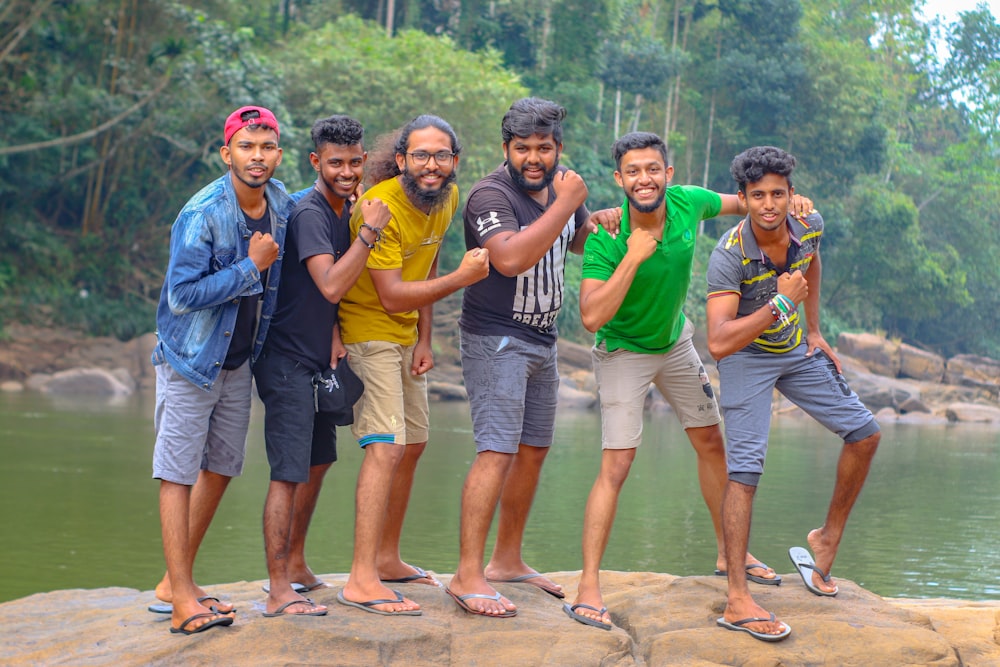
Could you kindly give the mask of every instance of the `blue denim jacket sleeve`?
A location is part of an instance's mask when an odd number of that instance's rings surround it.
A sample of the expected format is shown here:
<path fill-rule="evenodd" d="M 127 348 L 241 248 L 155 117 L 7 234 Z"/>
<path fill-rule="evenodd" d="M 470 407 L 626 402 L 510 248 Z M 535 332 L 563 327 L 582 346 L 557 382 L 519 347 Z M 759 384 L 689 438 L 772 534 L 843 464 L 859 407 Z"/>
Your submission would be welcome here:
<path fill-rule="evenodd" d="M 201 190 L 183 208 L 171 229 L 170 258 L 157 312 L 157 330 L 159 342 L 152 359 L 154 364 L 168 362 L 191 382 L 207 390 L 214 384 L 226 355 L 236 319 L 240 297 L 264 292 L 258 269 L 247 255 L 250 235 L 227 173 Z M 279 260 L 270 267 L 267 290 L 262 303 L 261 329 L 258 340 L 261 344 L 274 306 L 287 218 L 292 203 L 281 183 L 274 181 L 267 185 L 266 193 L 274 216 L 274 237 L 279 246 Z M 259 352 L 259 345 L 255 345 L 254 358 Z"/>

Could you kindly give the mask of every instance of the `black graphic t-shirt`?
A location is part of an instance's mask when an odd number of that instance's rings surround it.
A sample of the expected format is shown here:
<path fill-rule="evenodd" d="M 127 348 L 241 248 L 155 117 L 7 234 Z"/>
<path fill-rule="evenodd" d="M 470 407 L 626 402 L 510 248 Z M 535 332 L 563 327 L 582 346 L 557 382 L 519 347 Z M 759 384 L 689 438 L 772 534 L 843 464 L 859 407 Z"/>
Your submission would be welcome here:
<path fill-rule="evenodd" d="M 536 344 L 553 345 L 557 337 L 556 319 L 564 300 L 564 272 L 565 258 L 572 240 L 590 214 L 585 206 L 581 206 L 567 220 L 560 236 L 539 262 L 516 277 L 507 277 L 492 268 L 487 278 L 465 288 L 460 326 L 463 330 L 479 335 L 511 335 Z M 464 213 L 464 226 L 467 249 L 483 247 L 488 239 L 501 232 L 510 231 L 516 232 L 537 220 L 547 210 L 514 184 L 504 164 L 476 184 L 470 191 Z M 555 201 L 555 194 L 550 185 L 549 202 Z"/>

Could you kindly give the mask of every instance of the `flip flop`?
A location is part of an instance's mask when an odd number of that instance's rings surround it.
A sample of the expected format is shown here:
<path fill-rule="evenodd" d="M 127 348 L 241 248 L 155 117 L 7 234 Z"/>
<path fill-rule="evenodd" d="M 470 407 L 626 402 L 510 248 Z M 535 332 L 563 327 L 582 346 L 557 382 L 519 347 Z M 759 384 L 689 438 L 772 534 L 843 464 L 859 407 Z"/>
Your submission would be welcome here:
<path fill-rule="evenodd" d="M 812 580 L 812 573 L 813 571 L 819 574 L 824 582 L 831 582 L 831 576 L 815 565 L 814 560 L 806 549 L 799 547 L 793 547 L 789 549 L 789 556 L 796 568 L 808 590 L 814 594 L 820 596 L 831 597 L 836 596 L 840 588 L 835 586 L 834 590 L 830 592 L 824 591 L 816 586 Z"/>
<path fill-rule="evenodd" d="M 752 563 L 745 566 L 747 580 L 764 585 L 780 585 L 782 581 L 781 576 L 776 574 L 773 578 L 768 578 L 750 574 L 749 570 L 758 568 L 763 569 L 771 569 L 763 563 Z M 726 577 L 728 571 L 717 569 L 714 571 L 714 575 Z"/>
<path fill-rule="evenodd" d="M 216 626 L 231 626 L 234 620 L 232 617 L 222 615 L 215 612 L 206 612 L 195 614 L 184 621 L 179 628 L 170 627 L 170 633 L 189 635 L 202 632 Z M 200 618 L 208 617 L 209 616 L 217 616 L 219 617 L 192 630 L 186 630 L 188 624 Z"/>
<path fill-rule="evenodd" d="M 613 626 L 608 623 L 590 618 L 584 615 L 577 613 L 575 609 L 582 608 L 588 609 L 599 613 L 602 617 L 607 611 L 606 607 L 599 609 L 589 605 L 580 603 L 571 606 L 567 603 L 562 606 L 564 611 L 571 619 L 586 625 L 600 628 L 606 630 L 611 630 Z"/>
<path fill-rule="evenodd" d="M 755 622 L 775 622 L 775 615 L 771 612 L 768 618 L 751 617 L 732 622 L 728 622 L 723 618 L 717 618 L 717 625 L 729 630 L 746 632 L 756 639 L 769 642 L 774 642 L 782 640 L 788 637 L 791 633 L 791 627 L 782 621 L 781 623 L 784 627 L 784 631 L 775 635 L 755 631 L 744 626 L 747 624 Z"/>
<path fill-rule="evenodd" d="M 328 610 L 319 608 L 312 599 L 306 598 L 305 599 L 293 600 L 280 606 L 275 612 L 265 612 L 261 615 L 265 617 L 292 616 L 323 616 L 327 614 Z M 307 604 L 314 608 L 313 611 L 306 612 L 292 613 L 286 612 L 286 609 L 295 604 Z"/>
<path fill-rule="evenodd" d="M 387 611 L 375 609 L 374 606 L 382 604 L 386 604 L 403 602 L 403 596 L 398 590 L 392 590 L 396 595 L 396 599 L 378 599 L 362 602 L 354 602 L 345 598 L 342 590 L 337 593 L 337 599 L 339 603 L 366 611 L 375 614 L 390 616 L 418 616 L 422 615 L 422 610 Z"/>
<path fill-rule="evenodd" d="M 150 612 L 160 614 L 173 614 L 173 607 L 171 603 L 157 603 L 148 606 L 147 609 Z M 213 605 L 209 608 L 214 612 L 223 614 L 236 613 L 236 607 L 226 611 L 219 610 L 217 606 Z M 204 596 L 197 598 L 197 599 L 200 604 L 208 600 L 213 600 L 216 602 L 221 602 L 219 599 L 213 596 Z"/>
<path fill-rule="evenodd" d="M 517 615 L 517 610 L 506 610 L 499 614 L 491 614 L 473 608 L 467 604 L 466 600 L 473 599 L 483 599 L 494 600 L 499 602 L 503 596 L 498 592 L 493 595 L 471 593 L 462 595 L 456 594 L 446 587 L 445 590 L 463 610 L 470 614 L 483 616 L 493 618 L 509 618 Z"/>
<path fill-rule="evenodd" d="M 307 585 L 296 582 L 291 582 L 291 587 L 295 593 L 301 594 L 313 591 L 322 588 L 330 587 L 323 580 L 318 580 L 312 584 Z M 268 584 L 262 586 L 263 592 L 269 594 L 270 588 Z"/>
<path fill-rule="evenodd" d="M 415 569 L 415 573 L 401 578 L 385 579 L 380 579 L 384 583 L 409 583 L 421 580 L 422 579 L 427 579 L 432 583 L 428 584 L 441 588 L 444 585 L 434 577 L 421 568 L 416 566 L 411 566 Z"/>
<path fill-rule="evenodd" d="M 527 583 L 534 586 L 559 599 L 565 599 L 565 594 L 559 590 L 541 585 L 541 584 L 532 582 L 529 580 L 545 576 L 537 572 L 535 573 L 529 573 L 508 579 L 492 579 L 488 578 L 487 581 L 491 583 Z"/>

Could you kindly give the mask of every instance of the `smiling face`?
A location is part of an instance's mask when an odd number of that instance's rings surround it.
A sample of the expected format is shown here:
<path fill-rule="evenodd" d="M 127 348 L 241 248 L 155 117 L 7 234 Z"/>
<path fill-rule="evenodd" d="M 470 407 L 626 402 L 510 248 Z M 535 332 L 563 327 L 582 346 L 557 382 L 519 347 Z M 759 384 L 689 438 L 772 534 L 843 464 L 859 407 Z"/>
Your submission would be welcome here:
<path fill-rule="evenodd" d="M 274 130 L 260 126 L 248 126 L 236 132 L 231 138 L 229 144 L 221 147 L 220 155 L 236 180 L 251 189 L 257 189 L 265 185 L 273 175 L 282 158 L 282 150 L 278 145 L 278 135 Z"/>
<path fill-rule="evenodd" d="M 794 193 L 794 189 L 789 184 L 787 177 L 772 173 L 767 173 L 761 180 L 747 183 L 744 191 L 737 193 L 741 201 L 747 208 L 753 226 L 767 232 L 778 230 L 785 223 L 788 212 L 791 197 Z"/>
<path fill-rule="evenodd" d="M 313 151 L 310 155 L 310 161 L 325 189 L 336 198 L 346 200 L 354 193 L 364 174 L 364 166 L 367 156 L 361 144 L 345 145 L 330 143 L 324 143 L 318 153 Z"/>
<path fill-rule="evenodd" d="M 655 148 L 650 147 L 627 151 L 621 158 L 619 170 L 615 172 L 615 179 L 624 192 L 632 208 L 641 213 L 651 213 L 663 205 L 666 189 L 673 175 L 673 167 L 665 165 L 661 152 Z"/>
<path fill-rule="evenodd" d="M 444 164 L 439 163 L 435 155 L 442 153 L 453 153 L 452 141 L 448 134 L 433 126 L 412 130 L 408 136 L 406 154 L 396 153 L 396 162 L 401 174 L 404 191 L 417 206 L 425 210 L 429 210 L 447 199 L 450 193 L 448 186 L 456 179 L 455 169 L 458 162 L 458 156 L 454 155 Z M 429 159 L 423 164 L 417 164 L 412 156 L 414 153 L 427 154 Z"/>
<path fill-rule="evenodd" d="M 503 148 L 508 172 L 519 188 L 528 191 L 540 191 L 546 189 L 553 179 L 558 165 L 562 147 L 551 135 L 534 135 L 530 137 L 513 137 Z"/>

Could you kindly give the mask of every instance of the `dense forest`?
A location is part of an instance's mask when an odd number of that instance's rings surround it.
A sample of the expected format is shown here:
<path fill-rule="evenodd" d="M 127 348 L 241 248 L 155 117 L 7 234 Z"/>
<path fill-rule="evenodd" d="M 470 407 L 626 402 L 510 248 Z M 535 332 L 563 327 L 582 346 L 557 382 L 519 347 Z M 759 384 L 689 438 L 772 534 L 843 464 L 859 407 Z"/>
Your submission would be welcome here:
<path fill-rule="evenodd" d="M 616 135 L 635 129 L 658 132 L 668 140 L 676 170 L 674 181 L 733 192 L 728 166 L 732 156 L 752 144 L 777 144 L 799 157 L 794 186 L 814 200 L 828 223 L 824 246 L 823 327 L 830 341 L 842 330 L 876 331 L 943 354 L 970 353 L 1000 357 L 1000 260 L 1000 25 L 984 4 L 947 25 L 920 17 L 921 0 L 272 0 L 266 1 L 0 0 L 0 168 L 0 326 L 16 321 L 126 338 L 151 330 L 165 263 L 170 224 L 186 199 L 223 169 L 218 153 L 225 114 L 247 102 L 269 106 L 282 122 L 283 163 L 277 173 L 291 192 L 311 185 L 309 129 L 314 119 L 340 111 L 364 122 L 368 144 L 420 112 L 436 113 L 452 122 L 464 145 L 459 182 L 463 191 L 502 160 L 499 120 L 512 101 L 528 94 L 554 99 L 568 108 L 563 162 L 585 176 L 591 210 L 620 203 L 609 148 Z M 715 240 L 734 219 L 706 221 L 686 313 L 699 325 L 704 318 L 704 264 Z M 574 298 L 579 263 L 567 269 L 572 292 L 559 324 L 564 336 L 585 341 Z M 445 243 L 443 265 L 452 267 L 464 249 L 460 225 L 454 224 Z"/>

